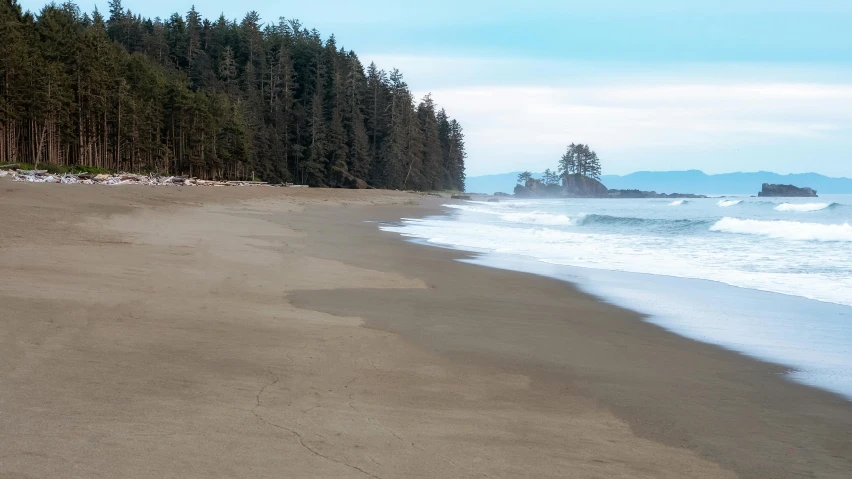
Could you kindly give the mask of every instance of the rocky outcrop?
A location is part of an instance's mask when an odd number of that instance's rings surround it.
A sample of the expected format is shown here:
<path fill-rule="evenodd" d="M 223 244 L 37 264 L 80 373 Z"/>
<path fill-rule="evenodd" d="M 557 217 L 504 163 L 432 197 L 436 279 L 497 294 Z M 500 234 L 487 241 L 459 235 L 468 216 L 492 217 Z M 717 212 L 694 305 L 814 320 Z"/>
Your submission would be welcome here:
<path fill-rule="evenodd" d="M 762 186 L 762 191 L 758 193 L 758 197 L 817 197 L 817 192 L 811 188 L 801 188 L 791 185 L 786 185 L 770 184 L 764 183 Z"/>
<path fill-rule="evenodd" d="M 534 179 L 528 180 L 525 185 L 516 185 L 514 192 L 516 197 L 525 198 L 621 198 L 625 199 L 636 198 L 707 198 L 701 195 L 674 193 L 670 194 L 660 193 L 653 191 L 629 190 L 609 190 L 598 180 L 577 174 L 565 176 L 562 181 L 562 185 L 544 185 L 541 181 Z"/>
<path fill-rule="evenodd" d="M 564 176 L 560 197 L 596 198 L 608 197 L 608 189 L 598 180 L 578 174 Z"/>
<path fill-rule="evenodd" d="M 514 192 L 516 197 L 529 198 L 548 198 L 561 197 L 561 187 L 557 184 L 553 184 L 547 185 L 536 179 L 531 179 L 526 181 L 525 185 L 516 185 Z"/>
<path fill-rule="evenodd" d="M 516 197 L 529 198 L 549 198 L 572 197 L 605 197 L 607 189 L 599 181 L 579 175 L 571 175 L 563 179 L 562 185 L 556 184 L 545 184 L 536 179 L 528 179 L 524 185 L 516 185 L 514 192 Z"/>
<path fill-rule="evenodd" d="M 521 198 L 531 198 L 535 196 L 532 191 L 524 185 L 519 184 L 514 187 L 514 196 Z"/>
<path fill-rule="evenodd" d="M 471 200 L 471 196 L 467 195 L 453 195 L 452 194 L 451 199 L 466 200 Z"/>

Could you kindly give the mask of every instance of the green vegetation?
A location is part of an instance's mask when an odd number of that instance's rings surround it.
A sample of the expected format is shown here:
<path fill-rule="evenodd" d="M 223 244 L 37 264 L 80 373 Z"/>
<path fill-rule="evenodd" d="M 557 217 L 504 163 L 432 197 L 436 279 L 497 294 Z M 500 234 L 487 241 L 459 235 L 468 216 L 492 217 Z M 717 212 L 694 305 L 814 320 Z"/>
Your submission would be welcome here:
<path fill-rule="evenodd" d="M 518 179 L 517 180 L 518 184 L 526 184 L 526 182 L 532 179 L 533 179 L 533 177 L 532 173 L 528 171 L 524 171 L 518 175 Z"/>
<path fill-rule="evenodd" d="M 560 182 L 560 175 L 559 175 L 548 168 L 544 172 L 543 176 L 541 180 L 545 185 L 558 185 Z"/>
<path fill-rule="evenodd" d="M 532 180 L 545 186 L 558 185 L 563 178 L 572 175 L 578 175 L 598 180 L 600 180 L 601 170 L 601 164 L 596 152 L 590 149 L 588 145 L 573 143 L 567 147 L 566 152 L 560 159 L 558 167 L 558 173 L 554 172 L 550 169 L 546 169 L 541 179 L 534 179 L 532 173 L 528 171 L 523 172 L 518 175 L 517 183 L 521 185 L 526 185 L 528 181 Z"/>
<path fill-rule="evenodd" d="M 339 47 L 333 35 L 325 39 L 296 20 L 263 23 L 256 12 L 250 12 L 240 21 L 203 19 L 194 7 L 184 16 L 175 13 L 165 20 L 143 18 L 123 8 L 120 0 L 111 0 L 108 19 L 97 12 L 82 14 L 74 3 L 48 4 L 37 15 L 23 12 L 17 0 L 4 0 L 0 2 L 0 164 L 26 162 L 45 170 L 66 168 L 186 174 L 206 179 L 260 179 L 273 182 L 289 181 L 317 186 L 344 186 L 360 178 L 377 187 L 427 190 L 464 189 L 464 137 L 461 125 L 436 106 L 428 95 L 416 103 L 399 70 L 385 72 L 372 63 L 365 70 L 354 52 Z"/>
<path fill-rule="evenodd" d="M 601 171 L 601 165 L 596 153 L 590 149 L 588 145 L 571 143 L 568 147 L 565 154 L 561 157 L 558 169 L 561 176 L 576 174 L 598 180 L 600 179 Z"/>

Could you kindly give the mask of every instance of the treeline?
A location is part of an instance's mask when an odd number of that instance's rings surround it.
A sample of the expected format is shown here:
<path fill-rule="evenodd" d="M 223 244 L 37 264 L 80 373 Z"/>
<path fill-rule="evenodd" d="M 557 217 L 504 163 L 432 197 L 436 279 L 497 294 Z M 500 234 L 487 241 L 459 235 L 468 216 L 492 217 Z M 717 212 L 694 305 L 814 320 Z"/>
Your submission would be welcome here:
<path fill-rule="evenodd" d="M 0 162 L 46 163 L 191 175 L 208 179 L 260 179 L 276 182 L 289 181 L 317 186 L 350 186 L 357 178 L 381 188 L 464 189 L 464 137 L 461 126 L 427 96 L 417 102 L 397 69 L 387 73 L 371 63 L 365 70 L 355 53 L 339 47 L 333 35 L 324 41 L 318 31 L 305 29 L 296 19 L 264 24 L 254 11 L 239 21 L 203 19 L 194 7 L 184 16 L 175 14 L 165 20 L 143 18 L 123 8 L 120 0 L 111 1 L 108 19 L 96 11 L 89 16 L 72 3 L 50 4 L 36 15 L 23 11 L 16 0 L 0 0 Z"/>

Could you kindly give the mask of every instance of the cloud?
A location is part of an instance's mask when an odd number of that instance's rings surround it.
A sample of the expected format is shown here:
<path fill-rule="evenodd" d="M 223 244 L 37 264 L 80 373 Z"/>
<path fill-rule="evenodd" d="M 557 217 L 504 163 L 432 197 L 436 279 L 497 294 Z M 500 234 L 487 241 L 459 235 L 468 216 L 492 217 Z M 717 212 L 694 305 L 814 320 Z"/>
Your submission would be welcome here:
<path fill-rule="evenodd" d="M 767 169 L 782 172 L 816 171 L 852 177 L 852 68 L 831 64 L 686 63 L 591 62 L 506 58 L 405 55 L 364 55 L 362 61 L 374 60 L 383 68 L 400 67 L 417 95 L 429 94 L 465 127 L 469 154 L 468 165 L 471 175 L 552 167 L 568 142 L 590 143 L 602 156 L 606 173 L 626 173 L 642 169 L 676 169 L 697 168 L 712 172 Z"/>
<path fill-rule="evenodd" d="M 840 151 L 850 146 L 848 139 L 852 133 L 852 85 L 832 85 L 812 83 L 747 83 L 743 84 L 673 83 L 662 85 L 633 85 L 627 77 L 622 84 L 551 87 L 531 86 L 471 86 L 433 90 L 432 97 L 465 125 L 471 174 L 528 169 L 541 169 L 551 166 L 569 142 L 589 143 L 605 158 L 609 158 L 608 172 L 623 173 L 643 168 L 642 158 L 655 157 L 657 161 L 672 162 L 690 167 L 702 167 L 703 159 L 692 165 L 682 157 L 688 152 L 696 159 L 711 151 L 726 157 L 719 164 L 732 160 L 770 169 L 784 166 L 777 152 L 787 145 L 814 144 L 837 145 Z M 756 147 L 764 148 L 763 158 L 754 158 Z"/>

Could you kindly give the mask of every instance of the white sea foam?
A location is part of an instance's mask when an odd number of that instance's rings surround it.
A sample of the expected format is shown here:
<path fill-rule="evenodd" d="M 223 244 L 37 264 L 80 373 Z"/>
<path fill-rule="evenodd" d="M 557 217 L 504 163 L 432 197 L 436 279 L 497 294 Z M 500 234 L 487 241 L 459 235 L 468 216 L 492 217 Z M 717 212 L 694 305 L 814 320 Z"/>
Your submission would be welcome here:
<path fill-rule="evenodd" d="M 503 213 L 493 208 L 485 206 L 481 206 L 462 204 L 444 204 L 443 207 L 477 213 L 482 213 L 486 214 L 499 215 Z M 480 203 L 478 204 L 486 205 L 486 203 Z"/>
<path fill-rule="evenodd" d="M 733 238 L 725 239 L 713 235 L 693 237 L 690 241 L 671 240 L 657 236 L 637 240 L 634 234 L 595 233 L 588 229 L 569 226 L 526 225 L 522 227 L 496 224 L 476 223 L 437 218 L 405 221 L 403 225 L 384 225 L 381 229 L 425 240 L 430 243 L 484 252 L 493 252 L 532 257 L 548 263 L 611 270 L 713 280 L 745 288 L 764 290 L 852 306 L 852 276 L 842 272 L 849 259 L 836 253 L 843 243 L 822 243 L 830 250 L 821 254 L 816 252 L 822 247 L 803 241 L 784 247 L 776 244 L 775 249 L 783 253 L 766 255 L 764 246 L 754 245 Z M 790 273 L 791 268 L 799 269 L 818 261 L 832 264 L 842 273 Z M 791 230 L 805 226 L 832 226 L 819 224 L 786 222 L 796 224 Z M 719 226 L 726 227 L 744 220 L 731 219 Z M 791 267 L 791 255 L 804 261 Z M 852 227 L 846 227 L 847 238 L 852 238 Z"/>
<path fill-rule="evenodd" d="M 852 227 L 848 223 L 840 224 L 828 224 L 785 221 L 768 221 L 725 217 L 715 223 L 709 230 L 713 231 L 740 234 L 765 236 L 770 238 L 803 241 L 852 241 Z"/>
<path fill-rule="evenodd" d="M 676 207 L 664 201 L 561 200 L 519 200 L 510 202 L 449 205 L 454 214 L 384 225 L 380 228 L 438 245 L 514 258 L 530 258 L 546 272 L 568 272 L 568 276 L 592 274 L 563 269 L 562 265 L 586 268 L 582 271 L 609 270 L 709 280 L 752 290 L 761 290 L 831 303 L 838 308 L 852 306 L 852 211 L 850 198 L 819 199 L 829 204 L 818 213 L 797 213 L 793 210 L 776 209 L 780 204 L 759 200 L 717 199 L 689 200 L 689 207 Z M 793 308 L 791 318 L 781 317 L 767 306 L 784 300 L 763 295 L 749 297 L 746 309 L 725 310 L 702 304 L 692 307 L 687 293 L 684 310 L 670 300 L 681 300 L 676 288 L 693 289 L 693 283 L 669 283 L 664 291 L 657 291 L 650 280 L 648 292 L 623 286 L 604 274 L 593 273 L 604 297 L 624 296 L 624 304 L 658 317 L 664 328 L 795 368 L 797 380 L 847 394 L 852 399 L 852 371 L 848 353 L 852 332 L 848 316 L 816 313 L 821 306 Z M 721 204 L 740 207 L 720 211 Z M 803 215 L 809 216 L 809 221 L 793 221 Z M 718 313 L 723 313 L 724 326 L 718 320 Z M 630 281 L 646 282 L 641 276 Z"/>
<path fill-rule="evenodd" d="M 822 210 L 827 208 L 832 205 L 829 203 L 807 203 L 803 204 L 784 203 L 773 208 L 778 211 L 793 212 L 809 212 Z"/>
<path fill-rule="evenodd" d="M 744 201 L 740 200 L 721 200 L 717 202 L 717 206 L 722 207 L 730 207 L 738 205 L 742 203 Z"/>
<path fill-rule="evenodd" d="M 512 223 L 518 223 L 538 225 L 548 225 L 552 226 L 559 225 L 571 225 L 575 223 L 567 215 L 557 214 L 553 214 L 536 211 L 532 212 L 520 213 L 511 213 L 503 214 L 500 218 L 501 220 Z"/>
<path fill-rule="evenodd" d="M 688 203 L 688 201 L 683 199 L 679 199 L 681 200 L 677 200 L 669 204 L 669 206 L 679 206 Z"/>
<path fill-rule="evenodd" d="M 570 225 L 574 224 L 571 218 L 565 215 L 559 214 L 553 214 L 539 211 L 525 212 L 512 212 L 512 204 L 506 204 L 479 202 L 468 202 L 473 204 L 447 204 L 442 206 L 461 211 L 491 215 L 500 215 L 500 220 L 510 223 L 514 223 L 549 226 Z"/>

